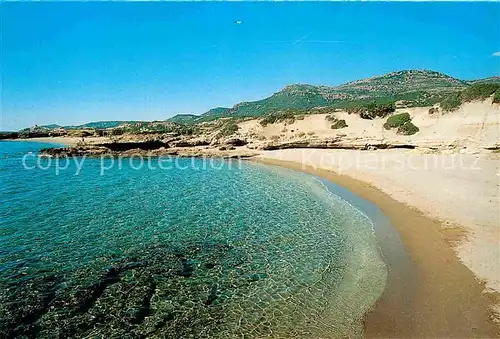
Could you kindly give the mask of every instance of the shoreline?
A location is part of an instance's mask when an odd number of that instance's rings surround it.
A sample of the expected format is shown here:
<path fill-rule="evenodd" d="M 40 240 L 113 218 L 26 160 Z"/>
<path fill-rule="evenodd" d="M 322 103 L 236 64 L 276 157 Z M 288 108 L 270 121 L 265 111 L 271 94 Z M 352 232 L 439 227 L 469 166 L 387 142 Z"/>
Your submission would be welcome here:
<path fill-rule="evenodd" d="M 388 283 L 384 292 L 373 308 L 365 317 L 365 338 L 445 337 L 466 338 L 477 337 L 491 338 L 500 336 L 499 328 L 493 323 L 491 306 L 500 300 L 499 293 L 485 293 L 485 284 L 479 282 L 472 272 L 459 260 L 452 246 L 464 233 L 459 229 L 445 229 L 441 227 L 441 222 L 431 218 L 405 204 L 394 199 L 374 186 L 348 176 L 290 161 L 260 158 L 254 158 L 250 160 L 270 165 L 280 166 L 314 175 L 329 180 L 377 206 L 389 219 L 392 226 L 396 229 L 413 264 L 411 272 L 397 265 L 398 259 L 391 255 L 390 243 L 379 242 L 389 268 Z M 379 240 L 385 236 L 378 231 L 377 237 Z"/>
<path fill-rule="evenodd" d="M 66 147 L 70 147 L 75 146 L 81 141 L 81 138 L 73 137 L 36 137 L 34 138 L 26 138 L 6 139 L 0 140 L 1 141 L 12 141 L 29 142 L 52 143 L 63 145 Z M 105 139 L 101 137 L 95 138 L 90 138 L 90 140 L 105 140 Z"/>
<path fill-rule="evenodd" d="M 457 255 L 457 246 L 468 228 L 452 227 L 444 220 L 428 214 L 424 215 L 421 208 L 384 192 L 382 188 L 375 183 L 369 183 L 351 173 L 347 175 L 334 173 L 335 169 L 329 170 L 305 165 L 295 159 L 291 161 L 267 158 L 264 151 L 260 156 L 247 159 L 247 160 L 285 167 L 315 175 L 327 179 L 361 198 L 374 204 L 389 218 L 392 225 L 399 235 L 412 263 L 411 270 L 398 264 L 397 251 L 391 251 L 391 239 L 386 239 L 383 232 L 375 232 L 389 268 L 388 284 L 382 296 L 365 318 L 365 337 L 460 337 L 500 337 L 500 328 L 493 323 L 493 305 L 500 303 L 500 294 L 495 292 L 485 292 L 486 286 L 473 272 L 462 263 Z M 21 141 L 56 142 L 55 138 L 21 139 Z"/>

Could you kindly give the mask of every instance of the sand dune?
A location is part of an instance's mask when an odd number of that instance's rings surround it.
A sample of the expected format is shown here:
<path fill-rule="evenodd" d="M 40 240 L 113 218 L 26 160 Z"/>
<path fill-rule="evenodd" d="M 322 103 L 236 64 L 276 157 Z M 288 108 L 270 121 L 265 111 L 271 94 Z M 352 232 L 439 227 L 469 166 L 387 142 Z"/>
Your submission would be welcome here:
<path fill-rule="evenodd" d="M 395 130 L 386 130 L 383 126 L 385 119 L 378 118 L 373 120 L 360 119 L 357 115 L 344 112 L 336 112 L 335 116 L 346 121 L 348 127 L 334 130 L 330 128 L 331 123 L 324 119 L 328 114 L 318 114 L 305 116 L 303 120 L 296 120 L 291 124 L 283 122 L 262 127 L 257 119 L 244 122 L 239 124 L 240 129 L 239 134 L 245 137 L 261 142 L 272 140 L 276 141 L 297 140 L 305 138 L 318 138 L 341 137 L 344 142 L 363 141 L 369 143 L 409 143 L 422 148 L 430 148 L 459 150 L 465 148 L 470 152 L 476 152 L 499 145 L 500 106 L 491 104 L 491 99 L 467 103 L 454 112 L 429 115 L 429 107 L 408 108 L 398 109 L 396 113 L 409 112 L 412 118 L 412 122 L 421 129 L 417 134 L 409 136 L 397 134 Z"/>

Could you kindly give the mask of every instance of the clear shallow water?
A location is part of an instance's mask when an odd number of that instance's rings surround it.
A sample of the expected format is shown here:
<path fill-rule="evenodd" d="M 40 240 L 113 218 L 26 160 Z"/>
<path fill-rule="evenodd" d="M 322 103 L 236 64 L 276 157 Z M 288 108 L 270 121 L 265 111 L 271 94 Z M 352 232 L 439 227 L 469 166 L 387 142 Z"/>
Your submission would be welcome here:
<path fill-rule="evenodd" d="M 350 204 L 328 190 L 322 182 L 306 174 L 259 164 L 217 161 L 212 168 L 200 159 L 174 159 L 181 168 L 133 170 L 139 166 L 139 161 L 116 163 L 101 176 L 101 159 L 86 159 L 79 175 L 75 175 L 78 166 L 72 162 L 56 176 L 54 163 L 46 170 L 23 170 L 21 155 L 48 145 L 25 142 L 0 142 L 0 334 L 35 334 L 41 337 L 67 336 L 192 337 L 355 337 L 361 335 L 363 315 L 382 293 L 386 278 L 386 268 L 380 257 L 371 222 Z M 26 164 L 34 166 L 35 158 L 30 157 Z M 102 163 L 110 168 L 112 159 Z"/>

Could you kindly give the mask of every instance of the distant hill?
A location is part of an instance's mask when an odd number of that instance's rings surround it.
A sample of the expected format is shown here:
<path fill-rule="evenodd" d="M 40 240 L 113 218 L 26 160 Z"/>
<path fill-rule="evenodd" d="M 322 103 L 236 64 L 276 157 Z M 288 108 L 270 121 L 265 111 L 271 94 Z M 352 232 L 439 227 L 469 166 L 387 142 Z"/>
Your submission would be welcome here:
<path fill-rule="evenodd" d="M 189 123 L 198 118 L 200 117 L 198 115 L 190 114 L 178 114 L 174 116 L 166 120 L 166 121 L 175 123 L 179 123 L 184 124 Z"/>
<path fill-rule="evenodd" d="M 230 108 L 220 107 L 216 107 L 200 115 L 188 114 L 178 114 L 168 119 L 166 121 L 177 123 L 187 124 L 191 124 L 214 120 L 226 116 L 230 112 Z"/>
<path fill-rule="evenodd" d="M 256 101 L 240 103 L 231 108 L 219 108 L 213 109 L 188 122 L 193 123 L 212 120 L 222 117 L 251 117 L 260 116 L 273 111 L 290 109 L 299 110 L 305 110 L 320 107 L 329 106 L 341 108 L 372 101 L 385 102 L 404 100 L 408 106 L 431 105 L 441 100 L 450 93 L 467 87 L 473 83 L 461 80 L 439 72 L 427 70 L 403 70 L 383 75 L 359 80 L 336 86 L 323 86 L 304 84 L 295 84 L 286 86 L 281 90 L 266 98 Z"/>
<path fill-rule="evenodd" d="M 223 117 L 231 113 L 229 108 L 221 107 L 216 107 L 202 114 L 198 119 L 200 121 L 217 119 L 218 118 Z"/>
<path fill-rule="evenodd" d="M 40 128 L 45 129 L 52 129 L 61 128 L 62 126 L 55 124 L 51 124 L 49 125 L 45 125 L 39 126 Z"/>
<path fill-rule="evenodd" d="M 500 84 L 500 76 L 495 76 L 493 77 L 492 77 L 481 79 L 467 81 L 467 83 L 473 85 L 471 84 L 482 83 L 489 83 Z"/>
<path fill-rule="evenodd" d="M 79 125 L 59 126 L 61 125 L 53 124 L 45 125 L 29 127 L 20 131 L 39 130 L 49 130 L 61 128 L 68 130 L 83 129 L 102 129 L 113 128 L 117 127 L 121 125 L 127 125 L 142 122 L 140 121 L 99 121 L 95 122 L 90 122 L 85 124 Z"/>
<path fill-rule="evenodd" d="M 130 124 L 140 122 L 138 121 L 98 121 L 96 122 L 92 122 L 80 125 L 68 126 L 63 126 L 64 129 L 81 129 L 90 128 L 101 129 L 112 128 L 117 127 L 124 124 Z"/>
<path fill-rule="evenodd" d="M 350 82 L 337 86 L 327 86 L 303 84 L 288 85 L 281 90 L 264 99 L 248 102 L 242 102 L 230 108 L 216 107 L 200 115 L 188 114 L 179 114 L 166 120 L 169 122 L 186 125 L 209 121 L 224 117 L 252 117 L 261 116 L 274 111 L 287 110 L 305 110 L 320 107 L 346 108 L 375 101 L 380 103 L 400 101 L 406 106 L 410 107 L 419 106 L 429 106 L 441 101 L 451 93 L 459 91 L 478 83 L 500 83 L 500 76 L 474 80 L 460 80 L 439 72 L 428 70 L 402 70 L 382 75 Z M 113 128 L 123 124 L 129 124 L 138 123 L 135 121 L 99 121 L 77 126 L 65 126 L 66 129 L 99 128 L 97 129 Z"/>
<path fill-rule="evenodd" d="M 272 110 L 295 109 L 307 109 L 324 106 L 344 107 L 359 101 L 389 101 L 406 100 L 411 105 L 420 105 L 437 100 L 445 94 L 468 86 L 465 82 L 435 71 L 405 70 L 347 83 L 339 86 L 318 86 L 302 84 L 285 86 L 285 88 L 269 97 L 259 101 L 242 103 L 233 107 L 230 114 L 236 116 L 258 116 Z"/>

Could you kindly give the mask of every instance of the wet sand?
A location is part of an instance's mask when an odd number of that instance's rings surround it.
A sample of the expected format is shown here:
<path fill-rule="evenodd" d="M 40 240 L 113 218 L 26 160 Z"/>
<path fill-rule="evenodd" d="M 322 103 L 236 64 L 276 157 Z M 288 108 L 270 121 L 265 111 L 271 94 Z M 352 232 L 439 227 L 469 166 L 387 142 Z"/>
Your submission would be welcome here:
<path fill-rule="evenodd" d="M 270 159 L 254 158 L 252 161 L 281 166 L 315 175 L 334 182 L 355 194 L 377 205 L 390 221 L 399 234 L 412 265 L 401 263 L 399 252 L 394 250 L 389 234 L 382 229 L 377 229 L 377 237 L 389 268 L 388 284 L 384 293 L 372 310 L 365 317 L 365 336 L 369 338 L 491 338 L 500 337 L 499 327 L 492 321 L 491 305 L 498 303 L 500 299 L 499 293 L 486 293 L 484 284 L 480 283 L 469 269 L 460 262 L 452 247 L 461 237 L 462 231 L 458 228 L 442 228 L 440 222 L 432 219 L 405 204 L 395 200 L 375 187 L 345 175 L 340 175 L 330 171 L 315 168 L 294 162 Z"/>

